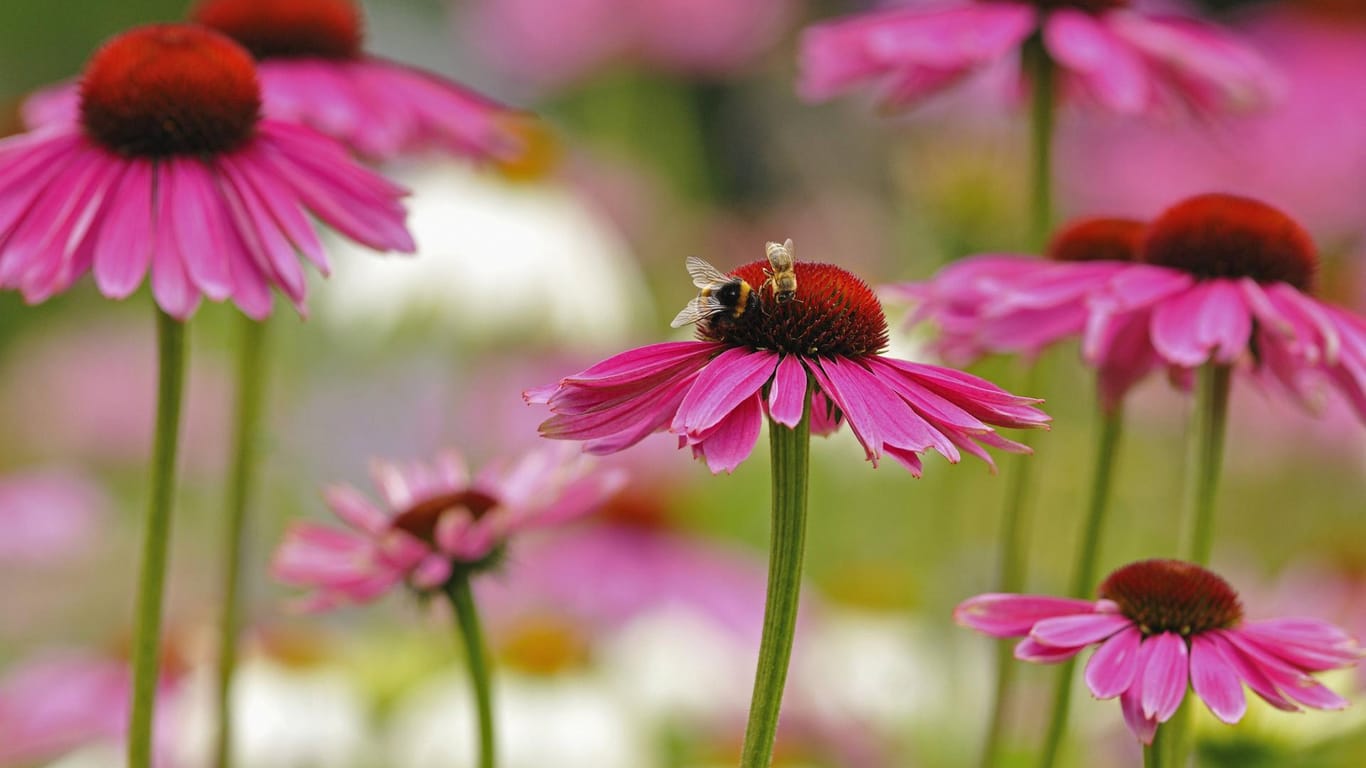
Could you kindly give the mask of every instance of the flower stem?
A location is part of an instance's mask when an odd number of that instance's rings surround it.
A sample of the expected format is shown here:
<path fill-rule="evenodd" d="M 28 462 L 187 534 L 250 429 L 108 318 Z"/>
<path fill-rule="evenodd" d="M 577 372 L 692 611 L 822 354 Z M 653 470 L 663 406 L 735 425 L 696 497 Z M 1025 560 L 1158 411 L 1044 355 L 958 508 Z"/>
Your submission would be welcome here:
<path fill-rule="evenodd" d="M 1122 433 L 1123 419 L 1122 408 L 1118 406 L 1102 413 L 1088 512 L 1079 544 L 1070 593 L 1071 597 L 1084 598 L 1090 595 L 1095 586 L 1096 568 L 1113 478 L 1117 448 Z M 1052 714 L 1038 764 L 1041 768 L 1050 768 L 1055 763 L 1065 731 L 1069 712 L 1073 677 L 1077 661 L 1073 657 L 1060 666 L 1055 684 Z"/>
<path fill-rule="evenodd" d="M 447 584 L 446 591 L 454 610 L 466 655 L 476 706 L 479 749 L 477 767 L 482 768 L 493 768 L 495 764 L 495 742 L 489 660 L 480 622 L 468 577 L 456 576 Z"/>
<path fill-rule="evenodd" d="M 133 687 L 127 750 L 129 768 L 150 768 L 152 757 L 152 736 L 156 692 L 159 683 L 161 615 L 169 547 L 185 360 L 184 325 L 157 308 L 158 368 L 158 392 L 156 426 L 151 471 L 151 491 L 139 577 L 133 649 Z"/>
<path fill-rule="evenodd" d="M 1144 768 L 1162 768 L 1165 762 L 1164 757 L 1165 744 L 1163 739 L 1161 738 L 1163 729 L 1159 726 L 1153 740 L 1152 744 L 1143 746 L 1143 762 Z"/>
<path fill-rule="evenodd" d="M 1214 517 L 1218 485 L 1222 469 L 1231 377 L 1231 366 L 1211 362 L 1203 368 L 1200 375 L 1200 390 L 1197 417 L 1197 441 L 1196 474 L 1189 537 L 1189 560 L 1200 565 L 1208 565 L 1212 553 L 1214 529 Z"/>
<path fill-rule="evenodd" d="M 802 419 L 794 429 L 769 421 L 772 470 L 772 524 L 767 592 L 762 635 L 752 698 L 742 751 L 741 768 L 768 768 L 771 762 L 779 715 L 791 652 L 797 616 L 804 548 L 809 460 L 811 391 L 809 383 Z"/>
<path fill-rule="evenodd" d="M 213 765 L 217 768 L 229 768 L 231 761 L 232 722 L 231 705 L 232 678 L 237 664 L 237 643 L 239 635 L 242 569 L 247 507 L 254 485 L 258 458 L 260 413 L 265 374 L 263 369 L 264 347 L 267 338 L 266 323 L 240 315 L 236 415 L 228 493 L 226 547 L 222 586 L 215 714 L 217 722 Z"/>
<path fill-rule="evenodd" d="M 1052 191 L 1052 161 L 1056 106 L 1056 66 L 1044 46 L 1041 33 L 1037 33 L 1025 43 L 1022 55 L 1031 86 L 1030 132 L 1029 247 L 1041 251 L 1047 242 L 1053 216 Z M 999 589 L 1003 592 L 1018 592 L 1023 586 L 1025 567 L 1026 502 L 1032 488 L 1032 463 L 1021 458 L 1012 462 L 1003 515 Z M 980 765 L 990 768 L 996 764 L 1005 723 L 1006 705 L 1015 675 L 1012 642 L 1000 641 L 997 651 L 997 674 L 992 708 Z M 1037 362 L 1027 376 L 1031 386 L 1024 391 L 1037 391 L 1032 385 L 1040 378 Z M 1027 446 L 1032 440 L 1027 434 L 1023 441 Z"/>

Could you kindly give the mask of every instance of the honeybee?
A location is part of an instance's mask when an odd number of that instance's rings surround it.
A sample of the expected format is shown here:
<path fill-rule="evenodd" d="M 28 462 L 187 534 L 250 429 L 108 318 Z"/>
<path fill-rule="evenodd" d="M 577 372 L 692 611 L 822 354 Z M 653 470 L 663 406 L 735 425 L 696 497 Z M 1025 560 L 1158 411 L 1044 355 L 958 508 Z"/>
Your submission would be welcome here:
<path fill-rule="evenodd" d="M 776 302 L 780 304 L 790 301 L 794 298 L 797 288 L 797 281 L 794 269 L 794 242 L 789 238 L 784 243 L 766 242 L 766 256 L 773 271 L 766 271 L 768 278 L 761 287 L 771 286 L 772 294 Z"/>
<path fill-rule="evenodd" d="M 677 328 L 724 313 L 732 319 L 738 319 L 756 298 L 752 287 L 744 279 L 724 274 L 700 257 L 690 256 L 685 261 L 686 267 L 700 293 L 686 305 L 671 322 L 671 327 Z"/>

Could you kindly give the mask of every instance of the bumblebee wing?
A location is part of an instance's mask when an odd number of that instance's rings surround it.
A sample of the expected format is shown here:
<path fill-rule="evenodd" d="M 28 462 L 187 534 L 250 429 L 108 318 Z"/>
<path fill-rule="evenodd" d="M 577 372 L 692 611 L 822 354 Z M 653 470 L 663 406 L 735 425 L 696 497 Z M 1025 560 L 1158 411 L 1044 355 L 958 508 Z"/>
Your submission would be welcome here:
<path fill-rule="evenodd" d="M 725 310 L 724 306 L 713 296 L 703 296 L 699 295 L 690 301 L 677 315 L 670 324 L 672 328 L 679 328 L 685 325 L 695 323 Z"/>
<path fill-rule="evenodd" d="M 721 272 L 705 260 L 696 256 L 689 256 L 685 261 L 686 268 L 693 280 L 694 285 L 699 289 L 716 288 L 730 281 L 730 277 Z"/>

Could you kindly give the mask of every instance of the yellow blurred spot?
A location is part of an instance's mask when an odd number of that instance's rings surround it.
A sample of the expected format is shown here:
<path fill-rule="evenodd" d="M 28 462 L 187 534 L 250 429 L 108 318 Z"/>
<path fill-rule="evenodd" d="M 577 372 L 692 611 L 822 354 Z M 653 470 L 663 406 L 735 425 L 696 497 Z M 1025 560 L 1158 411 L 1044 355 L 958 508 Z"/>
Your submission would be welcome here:
<path fill-rule="evenodd" d="M 536 181 L 547 177 L 559 164 L 562 157 L 561 145 L 547 125 L 537 118 L 523 114 L 516 114 L 502 118 L 501 123 L 504 130 L 514 136 L 519 146 L 516 151 L 495 160 L 495 166 L 503 177 L 512 181 L 523 182 Z"/>
<path fill-rule="evenodd" d="M 549 616 L 537 616 L 521 620 L 508 634 L 499 649 L 499 656 L 504 663 L 521 671 L 536 675 L 551 676 L 566 670 L 584 666 L 589 662 L 591 654 L 588 641 L 582 632 L 566 620 Z"/>

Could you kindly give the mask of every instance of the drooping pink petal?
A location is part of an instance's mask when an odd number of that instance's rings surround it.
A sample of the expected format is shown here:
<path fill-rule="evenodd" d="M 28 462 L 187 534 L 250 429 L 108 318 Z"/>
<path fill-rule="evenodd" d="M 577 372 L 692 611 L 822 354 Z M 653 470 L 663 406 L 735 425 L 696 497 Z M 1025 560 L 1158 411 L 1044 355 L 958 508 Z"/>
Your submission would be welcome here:
<path fill-rule="evenodd" d="M 670 428 L 673 432 L 695 437 L 715 426 L 741 404 L 751 398 L 772 377 L 779 358 L 775 353 L 754 351 L 739 346 L 725 351 L 711 360 L 698 376 L 679 408 Z"/>
<path fill-rule="evenodd" d="M 988 593 L 973 597 L 959 604 L 954 611 L 954 619 L 960 625 L 997 637 L 1021 637 L 1029 634 L 1034 625 L 1044 619 L 1074 615 L 1089 615 L 1095 613 L 1096 604 L 1091 601 L 1043 596 L 996 593 Z"/>
<path fill-rule="evenodd" d="M 1135 679 L 1135 684 L 1125 691 L 1120 697 L 1122 713 L 1127 726 L 1139 741 L 1146 745 L 1152 745 L 1158 724 L 1158 719 L 1145 715 L 1141 703 L 1142 694 L 1141 677 Z"/>
<path fill-rule="evenodd" d="M 1252 329 L 1252 317 L 1236 284 L 1228 280 L 1212 279 L 1201 283 L 1179 296 L 1157 305 L 1153 312 L 1151 330 L 1153 347 L 1169 362 L 1186 367 L 1197 367 L 1210 360 L 1225 364 L 1232 363 L 1247 352 Z"/>
<path fill-rule="evenodd" d="M 751 454 L 763 425 L 763 409 L 761 395 L 756 392 L 734 408 L 712 429 L 691 439 L 694 453 L 705 459 L 712 473 L 731 472 Z"/>
<path fill-rule="evenodd" d="M 1164 632 L 1145 639 L 1140 648 L 1140 673 L 1142 680 L 1142 711 L 1145 717 L 1155 718 L 1159 722 L 1165 722 L 1175 713 L 1185 695 L 1189 678 L 1188 650 L 1184 639 L 1175 633 Z"/>
<path fill-rule="evenodd" d="M 227 252 L 222 246 L 228 239 L 226 213 L 214 181 L 212 169 L 196 158 L 173 158 L 160 161 L 158 176 L 159 195 L 175 204 L 169 225 L 178 251 L 184 260 L 186 272 L 199 291 L 211 300 L 220 301 L 231 295 L 233 286 Z"/>
<path fill-rule="evenodd" d="M 1143 61 L 1125 42 L 1110 31 L 1103 18 L 1077 10 L 1062 8 L 1049 14 L 1044 24 L 1044 41 L 1050 53 L 1069 74 L 1083 82 L 1089 95 L 1109 109 L 1119 114 L 1137 114 L 1149 106 L 1150 93 L 1149 74 Z"/>
<path fill-rule="evenodd" d="M 1244 623 L 1239 629 L 1240 635 L 1255 643 L 1263 650 L 1299 668 L 1311 671 L 1321 671 L 1339 668 L 1356 663 L 1362 656 L 1362 652 L 1351 635 L 1340 628 L 1321 620 L 1302 618 L 1286 618 Z"/>
<path fill-rule="evenodd" d="M 1234 665 L 1226 659 L 1217 642 L 1202 634 L 1191 638 L 1190 673 L 1191 684 L 1195 692 L 1205 703 L 1212 713 L 1222 721 L 1231 724 L 1239 722 L 1245 713 L 1247 706 L 1240 678 Z"/>
<path fill-rule="evenodd" d="M 1087 685 L 1094 696 L 1100 699 L 1109 699 L 1124 693 L 1132 686 L 1139 670 L 1138 662 L 1141 633 L 1136 627 L 1130 626 L 1113 635 L 1098 648 L 1087 663 L 1084 676 Z"/>
<path fill-rule="evenodd" d="M 1218 630 L 1204 634 L 1221 652 L 1224 658 L 1232 667 L 1243 682 L 1263 699 L 1273 706 L 1284 711 L 1298 711 L 1299 707 L 1286 698 L 1278 691 L 1275 683 L 1261 667 L 1255 658 L 1240 649 L 1230 641 L 1226 630 Z"/>
<path fill-rule="evenodd" d="M 117 189 L 111 196 L 108 210 L 96 235 L 98 239 L 94 260 L 94 278 L 101 292 L 112 298 L 121 299 L 131 294 L 142 281 L 150 264 L 154 243 L 152 203 L 153 199 L 151 163 L 133 161 L 128 163 Z"/>
<path fill-rule="evenodd" d="M 1031 637 L 1027 637 L 1016 645 L 1013 653 L 1015 658 L 1020 660 L 1034 663 L 1053 664 L 1060 663 L 1074 657 L 1082 651 L 1086 646 L 1077 646 L 1065 647 L 1043 644 Z"/>
<path fill-rule="evenodd" d="M 1072 647 L 1083 646 L 1102 641 L 1121 631 L 1133 627 L 1133 620 L 1119 614 L 1094 613 L 1089 615 L 1062 616 L 1042 619 L 1030 630 L 1030 636 L 1042 644 L 1060 647 Z"/>
<path fill-rule="evenodd" d="M 350 486 L 341 485 L 326 489 L 324 496 L 329 507 L 340 518 L 350 526 L 360 531 L 377 536 L 391 525 L 390 516 L 377 508 L 361 492 Z"/>
<path fill-rule="evenodd" d="M 163 179 L 168 175 L 167 168 L 156 167 L 154 185 L 156 192 L 154 207 L 156 212 L 155 235 L 152 257 L 152 291 L 158 305 L 171 316 L 182 321 L 188 318 L 199 305 L 200 293 L 190 280 L 185 268 L 186 261 L 181 251 L 173 226 L 174 217 L 178 214 L 176 201 L 164 191 Z"/>
<path fill-rule="evenodd" d="M 801 420 L 806 402 L 806 395 L 808 384 L 806 371 L 796 355 L 784 355 L 779 362 L 770 386 L 768 405 L 770 417 L 779 424 L 795 428 Z"/>

